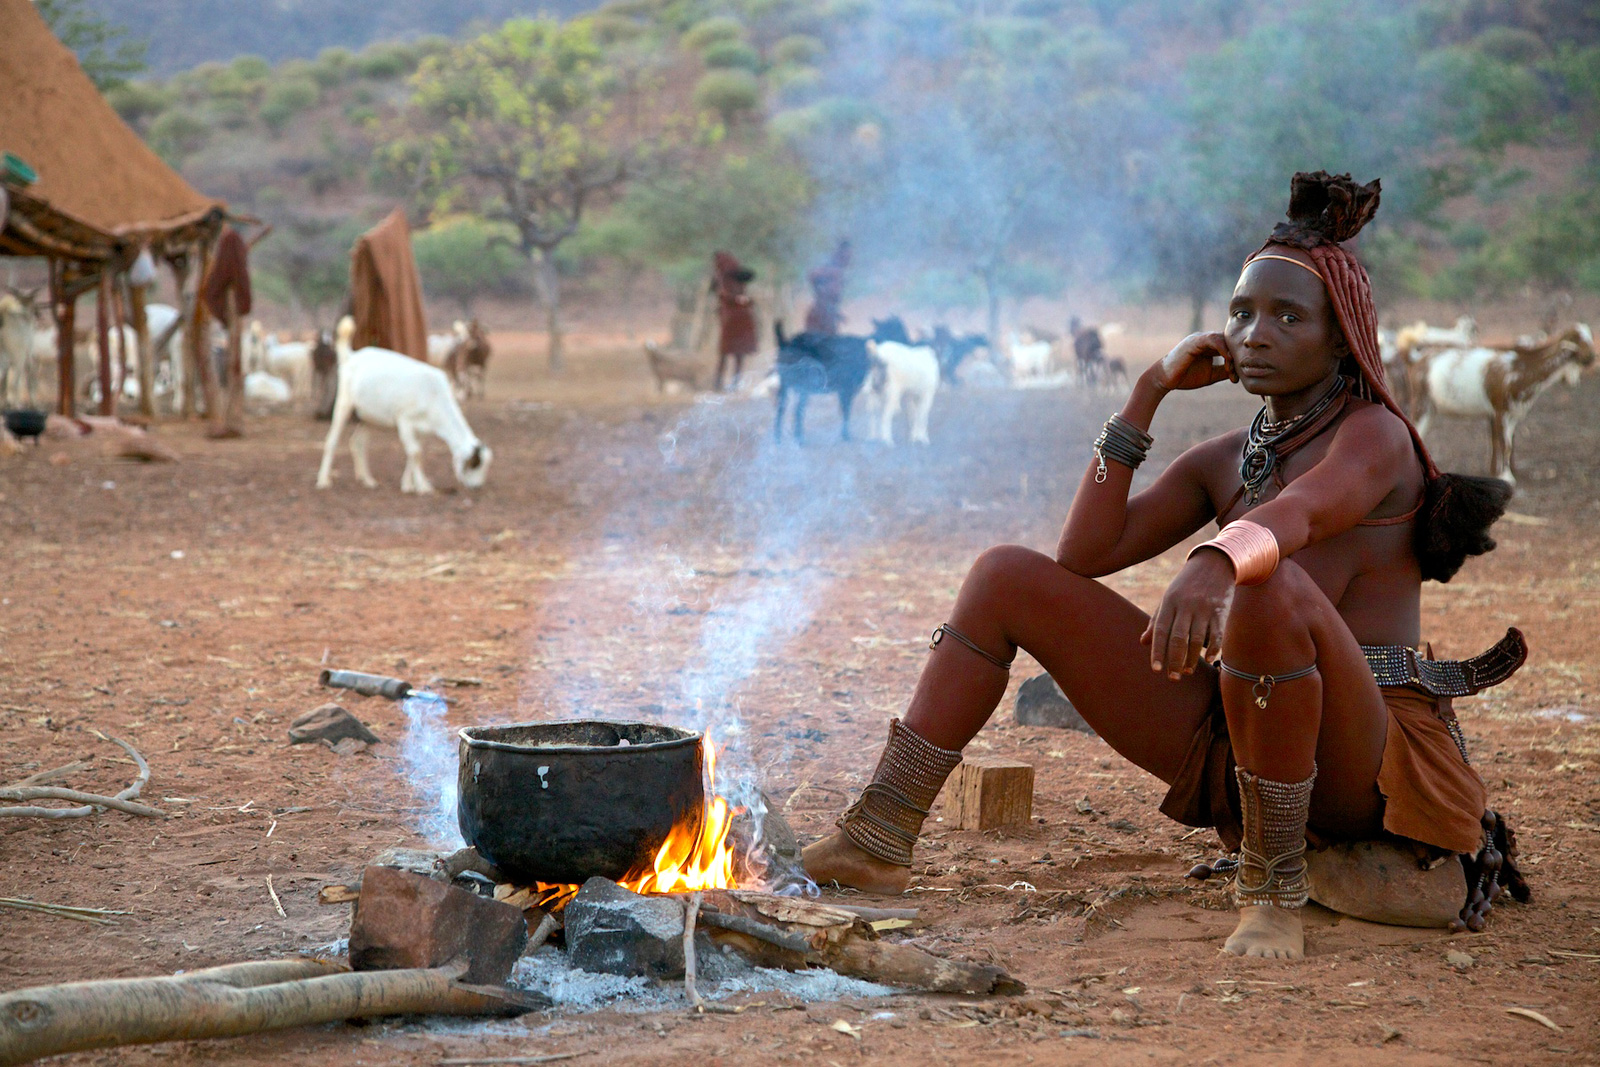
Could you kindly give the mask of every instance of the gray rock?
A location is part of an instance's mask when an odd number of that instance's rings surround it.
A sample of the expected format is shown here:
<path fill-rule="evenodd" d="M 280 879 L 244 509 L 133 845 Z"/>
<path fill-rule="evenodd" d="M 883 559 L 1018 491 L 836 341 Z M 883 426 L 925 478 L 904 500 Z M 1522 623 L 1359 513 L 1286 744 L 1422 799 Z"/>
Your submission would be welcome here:
<path fill-rule="evenodd" d="M 1056 727 L 1094 734 L 1093 730 L 1071 704 L 1049 674 L 1043 674 L 1024 682 L 1018 692 L 1015 705 L 1015 720 L 1019 725 Z"/>
<path fill-rule="evenodd" d="M 563 912 L 566 943 L 572 964 L 586 971 L 627 976 L 676 977 L 684 974 L 683 936 L 685 915 L 683 904 L 671 897 L 638 895 L 603 877 L 594 877 L 587 881 Z"/>
<path fill-rule="evenodd" d="M 326 741 L 332 746 L 346 739 L 353 739 L 369 744 L 377 744 L 380 739 L 358 719 L 338 704 L 330 703 L 321 706 L 299 717 L 292 722 L 288 733 L 291 744 Z"/>

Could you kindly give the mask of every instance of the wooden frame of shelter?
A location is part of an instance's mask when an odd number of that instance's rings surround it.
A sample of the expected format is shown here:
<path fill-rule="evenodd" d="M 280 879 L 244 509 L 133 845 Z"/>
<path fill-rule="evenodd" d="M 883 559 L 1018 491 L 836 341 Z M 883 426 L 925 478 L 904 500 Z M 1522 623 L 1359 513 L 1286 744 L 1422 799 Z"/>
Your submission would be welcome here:
<path fill-rule="evenodd" d="M 209 411 L 217 411 L 215 375 L 209 358 L 201 358 L 207 330 L 205 305 L 195 294 L 213 246 L 229 216 L 225 202 L 201 195 L 154 153 L 118 116 L 84 73 L 73 53 L 56 39 L 30 0 L 0 0 L 0 150 L 13 153 L 38 174 L 35 182 L 13 174 L 0 174 L 11 203 L 0 224 L 0 256 L 44 257 L 49 263 L 50 297 L 58 344 L 58 412 L 74 415 L 77 387 L 74 349 L 77 299 L 96 289 L 101 414 L 115 414 L 110 337 L 114 317 L 119 339 L 123 307 L 138 339 L 141 414 L 154 417 L 154 364 L 145 323 L 143 286 L 128 285 L 128 273 L 142 249 L 168 264 L 176 283 L 184 332 L 182 414 L 195 413 L 194 373 L 205 386 Z M 188 285 L 194 264 L 195 286 Z"/>

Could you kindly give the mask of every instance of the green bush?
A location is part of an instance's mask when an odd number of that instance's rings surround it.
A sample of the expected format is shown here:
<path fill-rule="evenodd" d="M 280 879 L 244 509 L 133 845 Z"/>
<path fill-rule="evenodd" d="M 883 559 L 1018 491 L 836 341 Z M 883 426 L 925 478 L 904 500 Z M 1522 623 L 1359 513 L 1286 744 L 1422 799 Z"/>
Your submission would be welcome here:
<path fill-rule="evenodd" d="M 527 262 L 514 248 L 515 233 L 506 225 L 489 223 L 473 217 L 466 217 L 436 225 L 413 236 L 413 252 L 425 292 L 457 301 L 464 315 L 470 314 L 473 302 L 480 296 L 514 291 L 527 271 Z"/>
<path fill-rule="evenodd" d="M 1549 57 L 1550 50 L 1542 38 L 1530 31 L 1507 26 L 1493 26 L 1478 35 L 1474 42 L 1479 51 L 1501 62 L 1522 65 L 1530 65 Z"/>
<path fill-rule="evenodd" d="M 108 90 L 105 97 L 123 119 L 131 124 L 135 124 L 158 115 L 174 103 L 175 94 L 164 86 L 150 82 L 126 81 Z"/>
<path fill-rule="evenodd" d="M 204 111 L 205 116 L 215 125 L 232 130 L 240 129 L 250 124 L 253 110 L 247 100 L 239 96 L 220 96 L 209 102 Z"/>
<path fill-rule="evenodd" d="M 322 88 L 331 88 L 341 84 L 353 74 L 355 67 L 355 57 L 351 51 L 342 47 L 331 47 L 322 50 L 315 61 L 313 77 Z"/>
<path fill-rule="evenodd" d="M 234 59 L 229 65 L 228 70 L 237 79 L 248 82 L 262 82 L 271 76 L 272 70 L 270 63 L 262 57 L 253 55 L 243 55 Z"/>
<path fill-rule="evenodd" d="M 390 80 L 401 77 L 415 70 L 419 62 L 418 54 L 412 47 L 402 44 L 385 42 L 371 45 L 356 57 L 356 70 L 364 77 L 376 80 Z"/>
<path fill-rule="evenodd" d="M 726 69 L 709 71 L 696 86 L 693 96 L 695 106 L 702 111 L 716 111 L 726 123 L 740 113 L 755 109 L 761 103 L 761 88 L 758 79 L 749 71 L 737 69 Z"/>
<path fill-rule="evenodd" d="M 760 55 L 753 47 L 741 41 L 733 40 L 724 40 L 715 42 L 706 47 L 702 54 L 702 58 L 706 66 L 713 69 L 739 69 L 757 71 L 761 65 Z"/>
<path fill-rule="evenodd" d="M 320 90 L 316 82 L 308 77 L 282 79 L 274 82 L 267 89 L 259 113 L 261 120 L 275 133 L 280 132 L 287 123 L 297 115 L 316 106 L 320 99 Z"/>
<path fill-rule="evenodd" d="M 769 81 L 778 92 L 783 101 L 791 104 L 803 102 L 813 96 L 822 86 L 823 76 L 816 68 L 803 66 L 786 66 L 776 67 L 768 73 Z"/>
<path fill-rule="evenodd" d="M 149 144 L 167 161 L 175 165 L 185 157 L 204 145 L 209 136 L 210 126 L 188 109 L 173 109 L 163 113 L 152 122 L 149 132 Z"/>
<path fill-rule="evenodd" d="M 823 43 L 815 37 L 802 34 L 795 34 L 782 39 L 775 44 L 772 50 L 772 56 L 775 63 L 802 66 L 813 64 L 823 56 L 825 49 Z"/>
<path fill-rule="evenodd" d="M 602 10 L 589 18 L 595 40 L 603 44 L 614 44 L 636 40 L 646 34 L 646 27 L 634 19 L 618 13 Z"/>
<path fill-rule="evenodd" d="M 729 16 L 716 16 L 697 23 L 683 35 L 682 42 L 685 47 L 694 51 L 701 51 L 718 42 L 743 40 L 745 33 L 744 25 L 736 19 Z"/>

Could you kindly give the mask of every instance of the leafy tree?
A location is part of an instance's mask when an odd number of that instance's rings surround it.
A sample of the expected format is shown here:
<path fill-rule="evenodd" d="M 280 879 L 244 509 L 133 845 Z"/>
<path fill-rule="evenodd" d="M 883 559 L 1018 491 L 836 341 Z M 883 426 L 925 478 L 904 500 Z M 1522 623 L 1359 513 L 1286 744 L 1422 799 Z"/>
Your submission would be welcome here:
<path fill-rule="evenodd" d="M 147 42 L 130 37 L 127 29 L 88 10 L 87 0 L 34 0 L 37 10 L 59 40 L 76 54 L 84 71 L 102 92 L 124 83 L 129 77 L 144 70 L 146 65 Z"/>
<path fill-rule="evenodd" d="M 408 117 L 412 137 L 396 151 L 413 153 L 426 172 L 425 192 L 436 209 L 470 211 L 514 227 L 519 251 L 533 263 L 535 284 L 545 307 L 551 370 L 563 365 L 557 249 L 577 232 L 585 214 L 598 200 L 620 189 L 649 162 L 660 140 L 632 124 L 643 108 L 618 107 L 619 99 L 648 89 L 648 77 L 621 77 L 592 36 L 587 20 L 518 19 L 456 48 L 426 59 L 414 79 L 415 95 Z"/>
<path fill-rule="evenodd" d="M 414 256 L 426 292 L 456 301 L 463 317 L 472 317 L 474 300 L 485 294 L 510 290 L 519 276 L 520 258 L 514 250 L 515 233 L 506 225 L 493 225 L 471 217 L 463 217 L 434 225 L 413 237 Z"/>

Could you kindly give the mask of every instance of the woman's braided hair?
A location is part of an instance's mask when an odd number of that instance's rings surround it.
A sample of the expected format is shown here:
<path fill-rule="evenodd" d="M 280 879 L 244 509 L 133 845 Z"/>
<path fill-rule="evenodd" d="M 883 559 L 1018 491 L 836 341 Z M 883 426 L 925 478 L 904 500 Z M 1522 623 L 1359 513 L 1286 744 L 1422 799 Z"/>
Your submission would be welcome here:
<path fill-rule="evenodd" d="M 1358 186 L 1349 175 L 1297 172 L 1292 179 L 1287 222 L 1278 223 L 1268 241 L 1251 258 L 1277 245 L 1305 251 L 1322 277 L 1350 354 L 1346 370 L 1355 382 L 1355 394 L 1386 407 L 1406 424 L 1426 474 L 1426 498 L 1415 528 L 1416 549 L 1424 579 L 1448 582 L 1468 556 L 1481 555 L 1496 546 L 1488 530 L 1503 513 L 1513 490 L 1503 480 L 1441 472 L 1412 422 L 1389 392 L 1377 338 L 1377 321 L 1370 280 L 1364 268 L 1343 243 L 1354 238 L 1375 215 L 1380 201 L 1380 180 Z"/>

